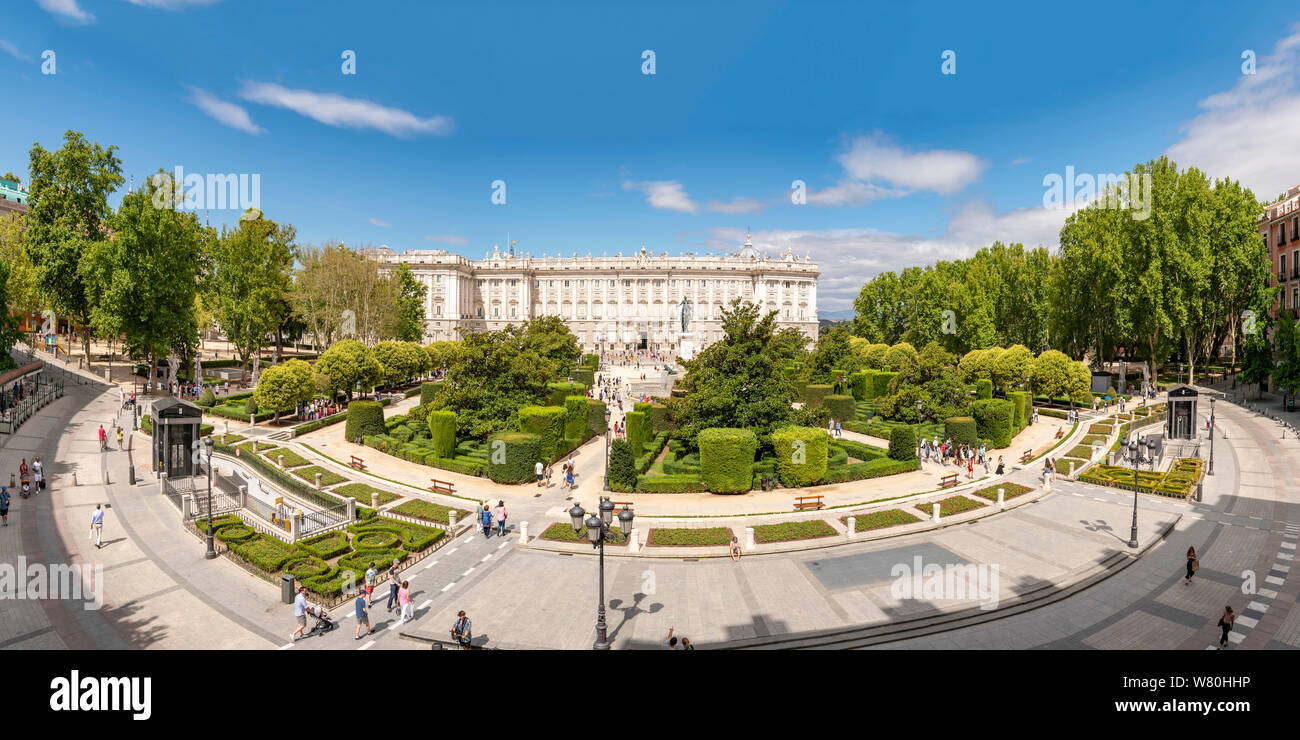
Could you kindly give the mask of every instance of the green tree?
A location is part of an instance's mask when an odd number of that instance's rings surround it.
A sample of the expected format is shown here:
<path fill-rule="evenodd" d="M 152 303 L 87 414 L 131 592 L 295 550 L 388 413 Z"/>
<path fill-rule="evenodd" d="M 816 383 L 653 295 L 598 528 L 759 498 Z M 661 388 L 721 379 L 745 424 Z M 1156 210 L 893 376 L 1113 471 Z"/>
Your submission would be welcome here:
<path fill-rule="evenodd" d="M 399 264 L 392 277 L 397 283 L 397 320 L 396 337 L 399 341 L 418 342 L 423 339 L 424 329 L 426 286 L 417 280 L 407 264 Z"/>
<path fill-rule="evenodd" d="M 6 370 L 16 366 L 12 354 L 12 349 L 22 335 L 17 320 L 10 309 L 9 284 L 9 265 L 0 260 L 0 370 Z"/>
<path fill-rule="evenodd" d="M 291 225 L 278 225 L 258 214 L 256 218 L 244 217 L 235 230 L 224 230 L 220 237 L 211 241 L 210 270 L 205 282 L 205 305 L 209 306 L 234 348 L 244 370 L 268 343 L 267 338 L 283 321 L 277 313 L 285 304 L 290 286 L 290 272 L 294 259 L 296 231 Z"/>
<path fill-rule="evenodd" d="M 301 400 L 302 392 L 302 379 L 299 374 L 285 364 L 270 366 L 262 372 L 252 398 L 258 408 L 264 410 L 269 409 L 274 412 L 274 422 L 278 423 L 280 414 L 294 410 Z"/>
<path fill-rule="evenodd" d="M 384 369 L 371 350 L 358 341 L 345 339 L 336 342 L 321 354 L 314 367 L 314 371 L 325 378 L 327 388 L 334 393 L 344 393 L 351 400 L 354 388 L 359 383 L 362 390 L 367 390 L 382 380 Z"/>
<path fill-rule="evenodd" d="M 15 212 L 8 217 L 0 216 L 0 261 L 9 267 L 9 275 L 6 287 L 9 298 L 9 311 L 14 314 L 29 316 L 37 314 L 43 305 L 36 268 L 32 262 L 28 246 L 27 219 L 24 214 Z"/>
<path fill-rule="evenodd" d="M 995 387 L 1004 391 L 1017 389 L 1026 382 L 1033 357 L 1031 352 L 1025 347 L 1021 345 L 1015 345 L 1002 351 L 993 364 L 993 380 Z"/>

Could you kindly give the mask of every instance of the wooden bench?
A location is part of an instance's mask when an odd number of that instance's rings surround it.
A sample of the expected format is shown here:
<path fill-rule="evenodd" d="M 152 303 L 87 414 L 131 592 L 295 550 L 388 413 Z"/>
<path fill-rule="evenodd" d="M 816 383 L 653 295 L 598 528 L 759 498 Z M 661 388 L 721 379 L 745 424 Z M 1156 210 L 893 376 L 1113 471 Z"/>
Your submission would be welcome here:
<path fill-rule="evenodd" d="M 431 479 L 432 485 L 427 488 L 435 493 L 454 494 L 455 492 L 454 483 L 443 481 L 436 479 Z"/>
<path fill-rule="evenodd" d="M 939 484 L 940 488 L 944 488 L 956 486 L 958 481 L 958 473 L 952 473 L 942 477 Z"/>
<path fill-rule="evenodd" d="M 824 508 L 823 495 L 810 495 L 808 496 L 796 496 L 795 510 L 816 509 Z"/>
<path fill-rule="evenodd" d="M 632 511 L 634 510 L 634 503 L 629 501 L 613 501 L 612 503 L 616 506 L 615 517 L 617 517 L 617 514 L 625 507 Z"/>
<path fill-rule="evenodd" d="M 1033 453 L 1032 449 L 1023 452 L 1020 457 L 1020 462 L 1023 464 L 1027 464 L 1033 457 Z"/>
<path fill-rule="evenodd" d="M 352 454 L 349 465 L 354 468 L 360 470 L 365 470 L 365 465 L 364 461 L 360 458 Z"/>

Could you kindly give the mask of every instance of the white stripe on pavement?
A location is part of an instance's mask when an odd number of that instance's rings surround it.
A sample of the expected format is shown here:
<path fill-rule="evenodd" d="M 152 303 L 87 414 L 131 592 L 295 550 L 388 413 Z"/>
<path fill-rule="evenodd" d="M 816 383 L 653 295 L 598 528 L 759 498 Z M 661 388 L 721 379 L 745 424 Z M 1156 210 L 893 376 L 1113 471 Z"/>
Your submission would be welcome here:
<path fill-rule="evenodd" d="M 451 589 L 455 584 L 455 582 L 453 582 L 448 584 L 441 589 L 441 592 L 445 592 Z"/>
<path fill-rule="evenodd" d="M 423 609 L 427 607 L 432 603 L 432 599 L 428 599 L 417 607 L 419 609 Z"/>
<path fill-rule="evenodd" d="M 491 558 L 492 557 L 492 553 L 490 553 L 486 555 L 479 561 L 481 562 L 485 562 Z"/>
<path fill-rule="evenodd" d="M 359 648 L 359 650 L 365 650 L 371 647 L 376 644 L 376 640 L 370 640 Z"/>

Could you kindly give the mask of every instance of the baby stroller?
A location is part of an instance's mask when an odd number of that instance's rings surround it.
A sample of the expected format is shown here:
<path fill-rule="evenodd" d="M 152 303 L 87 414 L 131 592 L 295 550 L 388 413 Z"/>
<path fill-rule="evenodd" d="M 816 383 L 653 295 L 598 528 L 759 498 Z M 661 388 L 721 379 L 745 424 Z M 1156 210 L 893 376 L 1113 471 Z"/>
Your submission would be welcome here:
<path fill-rule="evenodd" d="M 307 614 L 314 618 L 315 622 L 308 632 L 303 637 L 309 637 L 318 634 L 325 634 L 337 628 L 339 624 L 331 619 L 323 607 L 319 606 L 308 606 L 307 610 Z"/>
<path fill-rule="evenodd" d="M 21 480 L 21 485 L 20 494 L 23 499 L 28 498 L 31 494 L 31 490 L 30 481 L 26 474 L 24 474 Z"/>

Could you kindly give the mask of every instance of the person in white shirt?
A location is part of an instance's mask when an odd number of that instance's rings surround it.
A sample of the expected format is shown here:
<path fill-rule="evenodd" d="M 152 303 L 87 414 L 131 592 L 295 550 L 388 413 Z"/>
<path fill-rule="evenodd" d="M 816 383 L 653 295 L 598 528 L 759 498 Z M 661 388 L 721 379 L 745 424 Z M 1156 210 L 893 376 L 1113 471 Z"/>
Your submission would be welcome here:
<path fill-rule="evenodd" d="M 88 539 L 94 539 L 96 548 L 100 549 L 102 545 L 102 530 L 104 514 L 101 504 L 97 504 L 95 510 L 92 514 L 90 524 L 90 530 Z"/>
<path fill-rule="evenodd" d="M 544 465 L 539 459 L 535 464 L 534 469 L 538 487 L 543 487 Z"/>

